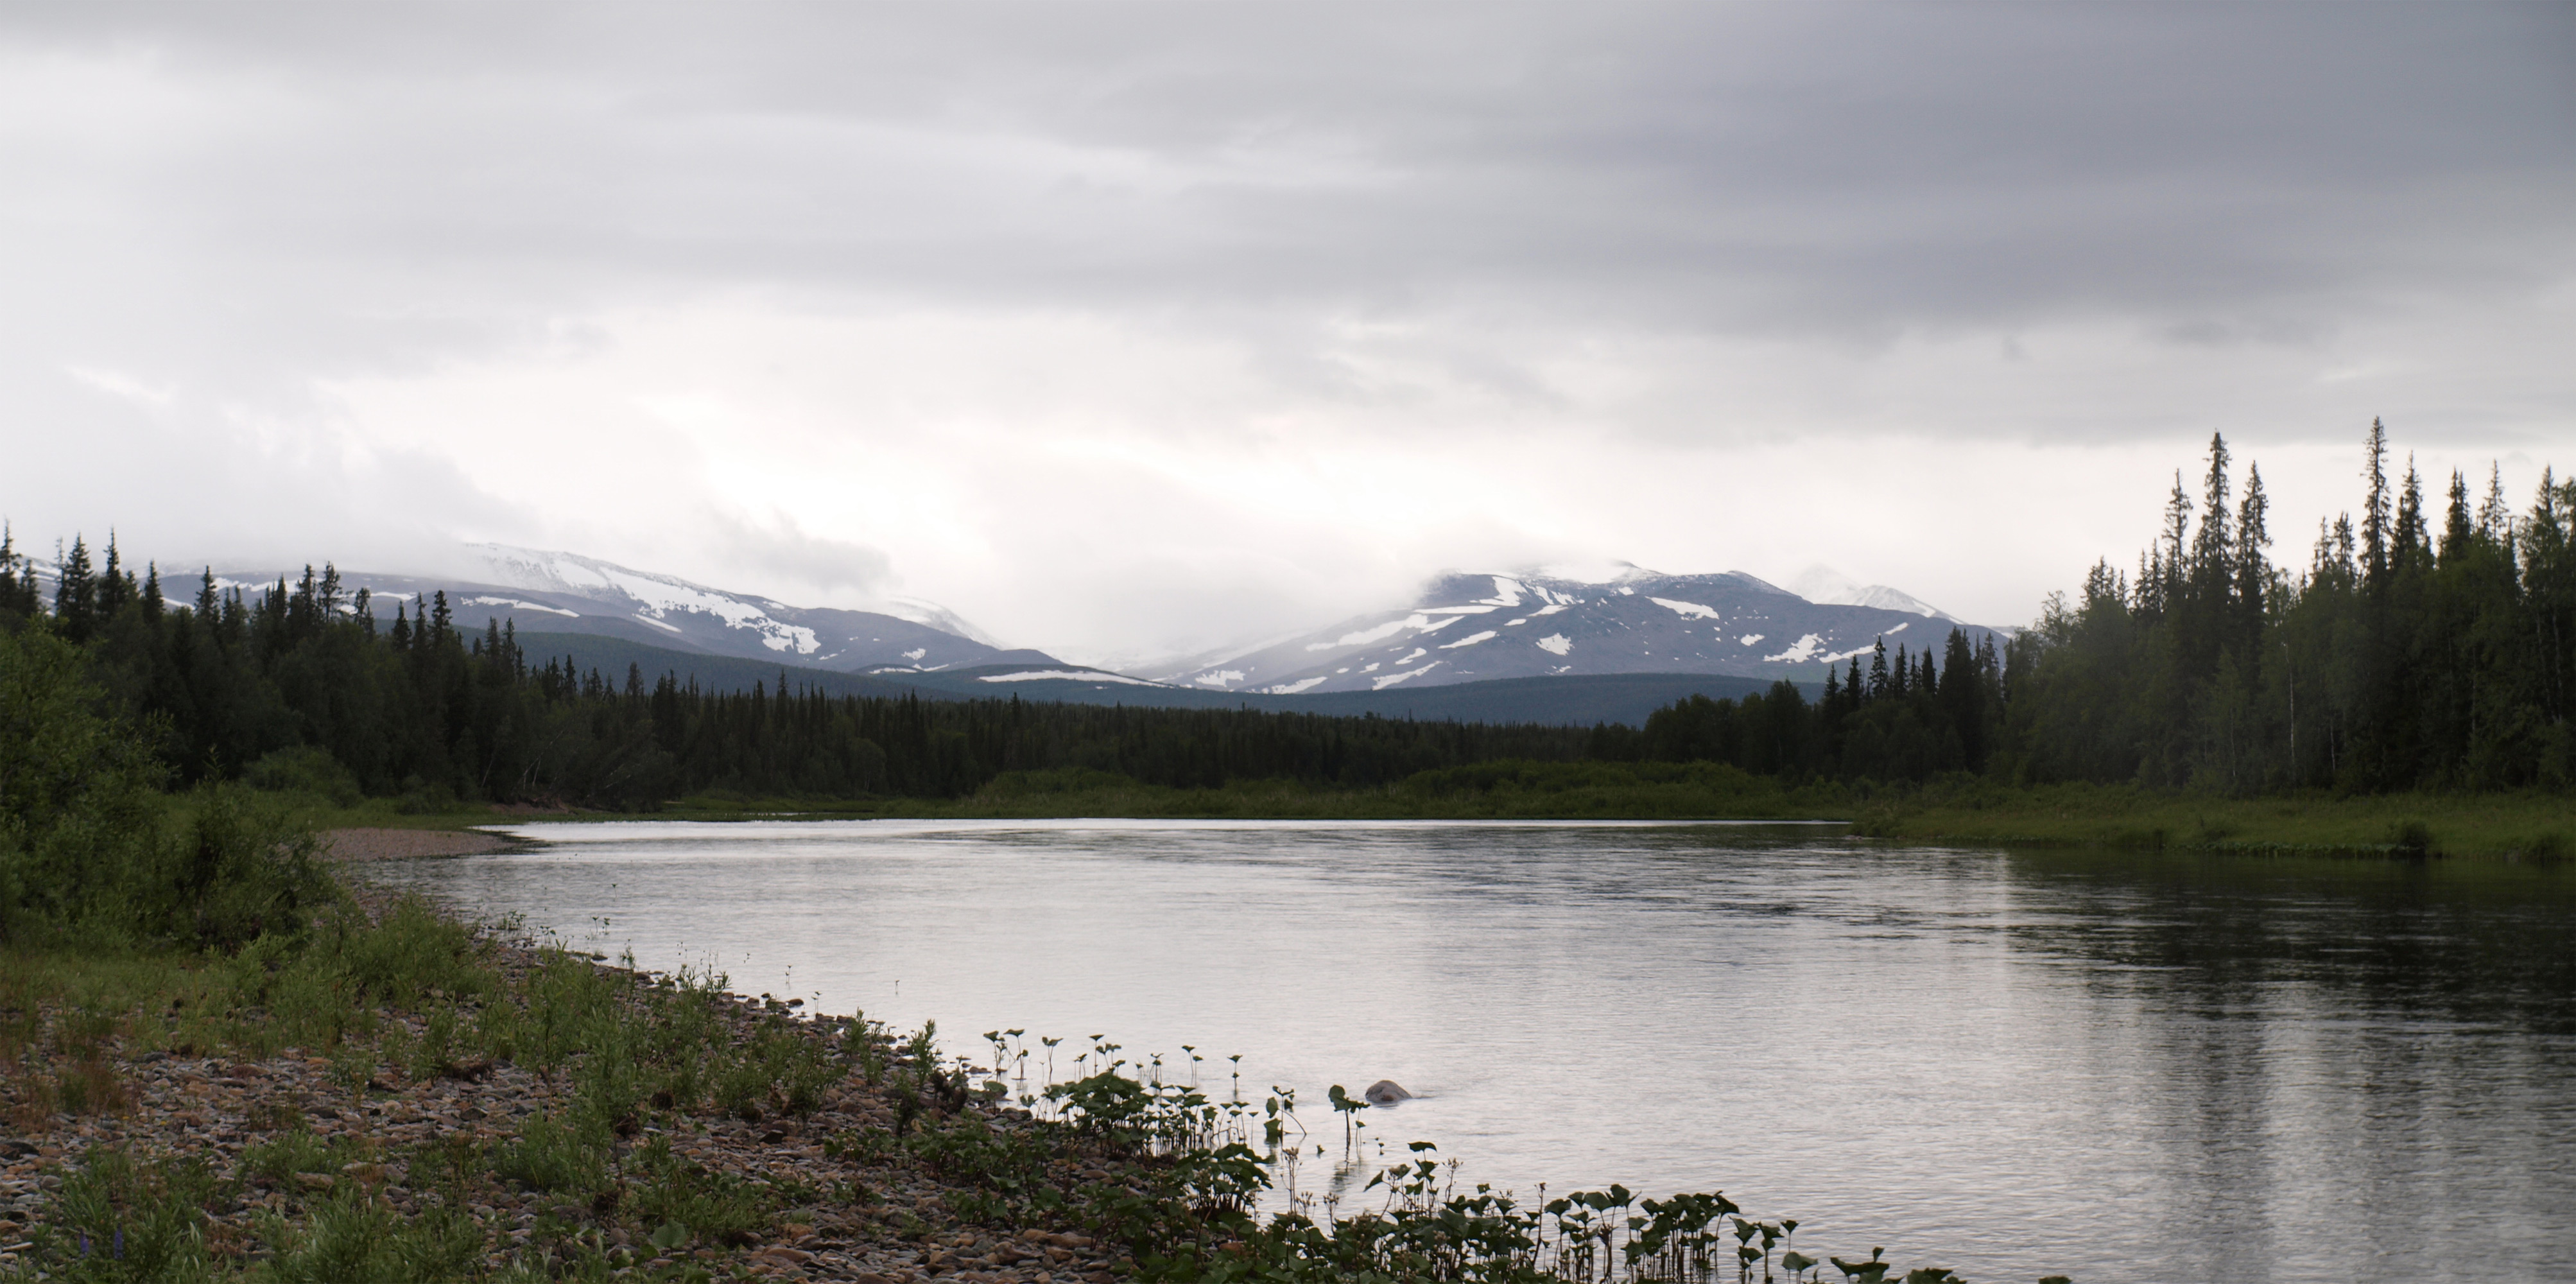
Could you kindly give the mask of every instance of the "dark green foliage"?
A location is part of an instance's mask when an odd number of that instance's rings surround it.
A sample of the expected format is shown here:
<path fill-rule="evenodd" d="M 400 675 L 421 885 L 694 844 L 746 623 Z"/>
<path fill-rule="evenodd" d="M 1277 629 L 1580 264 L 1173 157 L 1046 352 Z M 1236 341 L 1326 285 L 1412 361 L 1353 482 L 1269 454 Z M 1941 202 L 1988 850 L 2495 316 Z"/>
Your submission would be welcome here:
<path fill-rule="evenodd" d="M 313 861 L 312 843 L 275 813 L 231 790 L 200 790 L 182 825 L 168 825 L 157 793 L 164 774 L 141 737 L 118 719 L 100 713 L 101 693 L 86 679 L 81 653 L 49 627 L 36 626 L 0 633 L 0 941 L 57 930 L 230 949 L 265 933 L 297 931 L 331 891 Z"/>
<path fill-rule="evenodd" d="M 1212 789 L 1242 779 L 1373 788 L 1431 768 L 1502 757 L 1554 760 L 1630 756 L 1626 729 L 1483 725 L 1226 709 L 1131 708 L 984 700 L 835 696 L 792 687 L 786 672 L 747 691 L 711 691 L 630 668 L 620 679 L 522 650 L 512 625 L 459 636 L 443 597 L 396 605 L 393 625 L 380 630 L 364 593 L 345 602 L 333 567 L 246 597 L 202 575 L 193 605 L 174 608 L 122 570 L 83 573 L 77 541 L 60 592 L 51 617 L 0 601 L 0 628 L 14 618 L 50 674 L 83 677 L 102 691 L 68 698 L 123 714 L 183 782 L 240 777 L 262 789 L 345 806 L 362 794 L 398 798 L 405 810 L 439 810 L 461 800 L 555 800 L 616 809 L 644 809 L 681 794 L 819 798 L 967 796 L 1005 772 L 1113 773 L 1151 786 Z"/>
<path fill-rule="evenodd" d="M 2098 565 L 2079 603 L 2053 597 L 2037 628 L 2014 642 L 2009 661 L 2011 771 L 2027 780 L 2133 781 L 2241 793 L 2324 786 L 2344 792 L 2469 788 L 2565 788 L 2570 782 L 2570 628 L 2576 613 L 2576 551 L 2568 548 L 2576 488 L 2545 476 L 2531 510 L 2516 518 L 2492 480 L 2484 503 L 2473 511 L 2464 477 L 2453 476 L 2437 541 L 2414 468 L 2392 489 L 2385 473 L 2387 437 L 2375 422 L 2366 441 L 2365 492 L 2358 542 L 2349 516 L 2321 525 L 2308 569 L 2294 575 L 2265 560 L 2266 514 L 2259 474 L 2252 471 L 2231 534 L 2204 515 L 2202 536 L 2179 562 L 2162 550 L 2146 559 L 2134 584 Z M 2224 500 L 2225 443 L 2213 441 L 2210 498 Z"/>
<path fill-rule="evenodd" d="M 1261 781 L 1359 791 L 1483 762 L 1714 762 L 1785 780 L 1918 781 L 1964 772 L 2023 782 L 2094 781 L 2225 791 L 2567 788 L 2576 773 L 2576 484 L 2546 478 L 2530 512 L 2516 517 L 2492 479 L 2481 503 L 2454 474 L 2437 521 L 2414 469 L 2390 484 L 2385 430 L 2371 426 L 2361 517 L 2322 525 L 2309 569 L 2293 576 L 2269 561 L 2270 516 L 2260 471 L 2248 465 L 2240 494 L 2226 442 L 2214 436 L 2197 498 L 2177 472 L 2158 537 L 2131 575 L 2098 562 L 2075 599 L 2053 594 L 2036 626 L 2001 648 L 1958 631 L 1919 652 L 1880 644 L 1830 677 L 1818 701 L 1787 682 L 1736 700 L 1690 698 L 1654 712 L 1643 731 L 1280 713 L 1243 708 L 1148 708 L 827 694 L 789 681 L 721 692 L 628 668 L 622 679 L 523 651 L 510 624 L 461 637 L 444 597 L 396 605 L 393 625 L 381 631 L 363 592 L 347 601 L 330 565 L 247 598 L 202 576 L 193 606 L 167 607 L 154 571 L 138 582 L 111 541 L 101 569 L 75 538 L 49 615 L 6 536 L 0 534 L 0 631 L 22 639 L 0 658 L 0 687 L 43 688 L 52 704 L 0 710 L 0 729 L 30 728 L 0 754 L 0 848 L 10 854 L 0 901 L 59 916 L 97 889 L 86 850 L 129 842 L 157 757 L 186 782 L 244 776 L 264 790 L 345 804 L 363 792 L 420 812 L 468 801 L 536 799 L 640 810 L 686 794 L 735 799 L 960 798 L 991 787 L 999 798 L 1098 792 L 1114 781 L 1190 791 Z M 30 794 L 84 792 L 79 828 L 27 828 Z M 192 931 L 222 934 L 291 910 L 235 906 Z M 98 709 L 123 715 L 141 738 L 108 736 Z"/>
<path fill-rule="evenodd" d="M 2022 783 L 2082 781 L 2199 788 L 2240 795 L 2309 787 L 2364 794 L 2424 789 L 2565 789 L 2576 780 L 2576 487 L 2547 475 L 2528 514 L 2513 515 L 2495 479 L 2473 509 L 2465 477 L 2452 476 L 2437 534 L 2413 468 L 2393 487 L 2385 475 L 2386 433 L 2374 422 L 2366 446 L 2368 489 L 2358 530 L 2349 516 L 2322 525 L 2308 570 L 2294 576 L 2268 561 L 2269 511 L 2259 471 L 2249 466 L 2242 499 L 2234 501 L 2227 444 L 2213 437 L 2202 495 L 2196 504 L 2177 475 L 2158 543 L 2142 555 L 2135 578 L 2098 562 L 2075 600 L 2053 594 L 2038 624 L 1997 652 L 1953 630 L 1939 663 L 1879 645 L 1865 677 L 1858 662 L 1809 709 L 1787 687 L 1740 701 L 1686 700 L 1650 717 L 1641 741 L 1649 758 L 1727 762 L 1758 773 L 1912 782 L 1956 772 L 1980 772 Z"/>

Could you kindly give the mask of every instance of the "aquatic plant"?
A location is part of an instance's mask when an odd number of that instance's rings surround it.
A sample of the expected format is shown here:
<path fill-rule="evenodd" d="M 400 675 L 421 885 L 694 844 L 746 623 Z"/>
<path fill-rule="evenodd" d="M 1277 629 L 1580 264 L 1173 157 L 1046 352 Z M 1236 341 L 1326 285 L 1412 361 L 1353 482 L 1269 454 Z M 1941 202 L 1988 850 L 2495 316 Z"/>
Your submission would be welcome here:
<path fill-rule="evenodd" d="M 1372 1173 L 1359 1141 L 1366 1101 L 1333 1084 L 1327 1098 L 1346 1123 L 1345 1150 L 1321 1194 L 1300 1189 L 1302 1162 L 1327 1151 L 1309 1144 L 1292 1089 L 1274 1086 L 1257 1111 L 1241 1100 L 1239 1056 L 1229 1101 L 1212 1102 L 1192 1084 L 1164 1081 L 1157 1055 L 1134 1064 L 1113 1055 L 1119 1047 L 1095 1034 L 1071 1081 L 1044 1083 L 1021 1128 L 1001 1128 L 966 1114 L 905 1144 L 938 1172 L 973 1179 L 980 1191 L 959 1214 L 1001 1225 L 1035 1216 L 1073 1221 L 1126 1248 L 1139 1280 L 1184 1283 L 1359 1278 L 1480 1284 L 1709 1284 L 1815 1280 L 1828 1262 L 1851 1284 L 1959 1284 L 1948 1268 L 1918 1267 L 1900 1275 L 1879 1246 L 1864 1260 L 1814 1256 L 1795 1248 L 1799 1219 L 1754 1217 L 1717 1190 L 1644 1199 L 1624 1185 L 1570 1192 L 1532 1204 L 1485 1184 L 1461 1188 L 1458 1163 L 1422 1140 Z M 1100 1171 L 1069 1189 L 1046 1180 L 1047 1161 L 1065 1145 L 1090 1155 Z"/>

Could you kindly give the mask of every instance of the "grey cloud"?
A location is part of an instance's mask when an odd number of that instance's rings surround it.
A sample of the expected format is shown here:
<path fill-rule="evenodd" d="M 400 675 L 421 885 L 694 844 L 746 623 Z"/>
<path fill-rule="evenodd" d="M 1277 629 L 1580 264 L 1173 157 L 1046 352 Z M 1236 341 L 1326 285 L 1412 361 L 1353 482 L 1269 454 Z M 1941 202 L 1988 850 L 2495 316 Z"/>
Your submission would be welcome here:
<path fill-rule="evenodd" d="M 147 59 L 159 75 L 244 106 L 242 122 L 142 179 L 160 235 L 234 250 L 242 271 L 320 296 L 360 345 L 450 344 L 437 310 L 488 323 L 495 309 L 724 282 L 1076 307 L 1532 308 L 1594 325 L 1856 333 L 2105 312 L 2170 325 L 2281 325 L 2401 288 L 2514 290 L 2567 273 L 2576 11 L 2563 6 L 1485 6 L 1421 9 L 1208 6 L 518 7 L 505 30 L 477 7 L 68 9 L 14 20 L 20 45 Z"/>
<path fill-rule="evenodd" d="M 2536 304 L 2576 279 L 2576 5 L 1059 4 L 12 5 L 0 24 L 0 399 L 21 530 L 161 522 L 158 546 L 285 559 L 474 536 L 559 545 L 545 515 L 498 505 L 448 459 L 335 454 L 329 384 L 605 347 L 603 315 L 744 296 L 825 314 L 1102 318 L 1140 343 L 1214 335 L 1262 388 L 1176 404 L 1162 447 L 1217 448 L 1367 408 L 1328 430 L 1507 438 L 1514 413 L 1559 417 L 1531 437 L 1698 444 L 1899 431 L 2052 443 L 2166 434 L 2184 459 L 2211 419 L 2345 439 L 2376 413 L 2531 443 L 2566 423 L 2565 318 Z M 622 515 L 636 529 L 700 520 L 720 552 L 792 587 L 874 593 L 890 578 L 887 554 L 777 520 L 713 518 L 684 502 Z M 1971 339 L 2007 376 L 1934 357 L 1872 403 L 1851 360 L 1925 336 Z M 1204 516 L 1152 508 L 1184 555 L 1118 594 L 1175 601 L 1203 531 L 1243 520 L 1215 501 Z M 1276 556 L 1326 583 L 1377 544 L 1362 514 L 1329 544 L 1280 526 Z M 906 419 L 856 395 L 780 433 L 929 433 L 972 413 Z M 2376 346 L 2333 363 L 2414 371 L 2329 389 L 2313 360 L 2224 366 L 2249 350 L 2316 350 L 2366 327 Z M 1036 498 L 991 520 L 994 563 L 1064 555 Z M 1130 382 L 1063 422 L 1123 427 L 1154 414 Z M 1591 351 L 1622 367 L 1571 391 L 1548 362 Z M 2126 336 L 2153 359 L 2066 354 L 2098 332 Z M 1094 481 L 1106 507 L 1160 499 L 1138 482 Z M 1228 611 L 1257 614 L 1265 589 L 1226 584 Z M 986 373 L 963 358 L 924 377 L 966 386 Z M 1738 367 L 1711 362 L 1701 338 L 1734 343 Z M 1673 457 L 1636 453 L 1633 473 L 1671 472 Z M 1293 414 L 1234 413 L 1266 395 Z M 1461 545 L 1516 538 L 1479 526 Z"/>
<path fill-rule="evenodd" d="M 853 593 L 866 598 L 889 586 L 893 568 L 886 552 L 853 542 L 817 536 L 805 531 L 793 516 L 781 512 L 765 523 L 725 514 L 710 514 L 709 524 L 722 538 L 721 563 L 759 577 L 782 582 L 778 592 L 791 585 L 828 594 Z"/>

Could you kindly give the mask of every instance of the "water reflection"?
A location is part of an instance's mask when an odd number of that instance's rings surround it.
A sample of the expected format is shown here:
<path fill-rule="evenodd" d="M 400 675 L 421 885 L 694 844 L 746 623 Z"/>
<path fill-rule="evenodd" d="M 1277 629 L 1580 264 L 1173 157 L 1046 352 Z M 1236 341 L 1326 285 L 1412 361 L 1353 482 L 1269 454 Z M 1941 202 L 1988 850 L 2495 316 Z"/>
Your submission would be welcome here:
<path fill-rule="evenodd" d="M 795 990 L 902 1024 L 1116 1038 L 1132 1051 L 1242 1053 L 1255 1086 L 1296 1085 L 1318 1133 L 1339 1131 L 1320 1103 L 1325 1085 L 1393 1077 L 1424 1098 L 1371 1116 L 1373 1138 L 1432 1140 L 1496 1184 L 1725 1190 L 1757 1212 L 1798 1216 L 1834 1252 L 1879 1243 L 1986 1278 L 2459 1278 L 2576 1277 L 2576 1180 L 2557 1156 L 2576 1142 L 2576 954 L 2563 946 L 2576 895 L 2558 867 L 1892 849 L 1786 828 L 1186 824 L 908 825 L 533 826 L 551 845 L 531 854 L 416 864 L 398 875 L 468 904 L 630 944 L 645 962 L 715 961 L 747 989 Z"/>

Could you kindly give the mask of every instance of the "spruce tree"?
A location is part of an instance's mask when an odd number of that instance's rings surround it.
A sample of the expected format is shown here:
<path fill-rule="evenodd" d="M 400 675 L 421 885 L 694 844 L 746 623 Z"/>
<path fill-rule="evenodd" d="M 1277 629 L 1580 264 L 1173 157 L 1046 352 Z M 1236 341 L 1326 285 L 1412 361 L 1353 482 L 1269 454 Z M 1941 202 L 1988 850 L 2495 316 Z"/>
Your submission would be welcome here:
<path fill-rule="evenodd" d="M 2366 583 L 2376 586 L 2383 582 L 2389 569 L 2389 546 L 2391 501 L 2386 474 L 2387 443 L 2384 426 L 2375 416 L 2366 438 L 2366 460 L 2364 477 L 2368 485 L 2360 531 L 2363 575 Z"/>
<path fill-rule="evenodd" d="M 2178 469 L 2175 473 L 2167 507 L 2160 562 L 2158 567 L 2159 613 L 2172 608 L 2186 569 L 2186 543 L 2193 503 L 2183 488 Z"/>
<path fill-rule="evenodd" d="M 2233 578 L 2232 547 L 2229 520 L 2231 482 L 2227 471 L 2231 457 L 2222 435 L 2214 433 L 2208 449 L 2209 462 L 2201 508 L 2204 515 L 2192 544 L 2190 577 L 2207 592 L 2221 592 Z"/>
<path fill-rule="evenodd" d="M 2481 532 L 2491 541 L 2501 547 L 2509 542 L 2513 516 L 2501 486 L 2500 463 L 2491 463 L 2490 483 L 2478 513 L 2478 525 Z"/>
<path fill-rule="evenodd" d="M 2464 475 L 2455 467 L 2447 496 L 2448 503 L 2444 530 L 2440 550 L 2441 561 L 2446 565 L 2466 555 L 2474 541 L 2476 528 L 2473 522 Z"/>
<path fill-rule="evenodd" d="M 0 624 L 8 624 L 37 615 L 41 604 L 27 559 L 15 550 L 13 530 L 4 522 L 0 522 Z"/>
<path fill-rule="evenodd" d="M 88 640 L 96 628 L 96 585 L 89 553 L 82 538 L 76 535 L 69 552 L 57 554 L 57 587 L 54 606 L 54 618 L 69 640 L 77 644 Z"/>
<path fill-rule="evenodd" d="M 2249 463 L 2246 493 L 2237 513 L 2236 532 L 2234 603 L 2237 616 L 2237 640 L 2249 647 L 2259 645 L 2267 594 L 2272 575 L 2266 551 L 2272 542 L 2268 529 L 2268 501 L 2257 464 Z"/>
<path fill-rule="evenodd" d="M 133 583 L 122 567 L 115 533 L 112 529 L 105 553 L 105 561 L 100 577 L 95 607 L 97 618 L 101 623 L 115 616 L 135 596 Z"/>
<path fill-rule="evenodd" d="M 2421 563 L 2429 545 L 2429 535 L 2422 508 L 2422 486 L 2413 456 L 2410 451 L 2407 469 L 2398 500 L 2396 520 L 2392 529 L 2389 553 L 2392 569 L 2401 569 Z"/>

